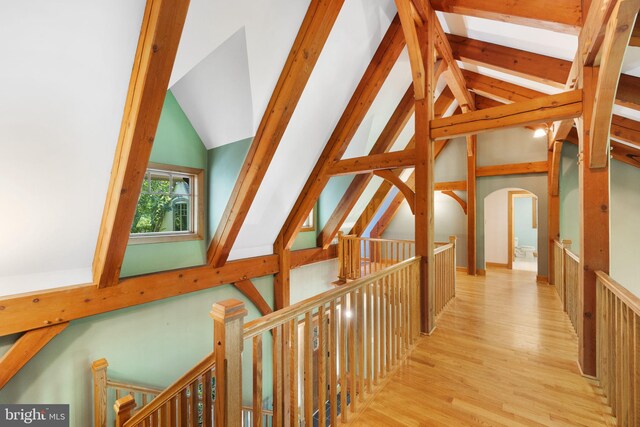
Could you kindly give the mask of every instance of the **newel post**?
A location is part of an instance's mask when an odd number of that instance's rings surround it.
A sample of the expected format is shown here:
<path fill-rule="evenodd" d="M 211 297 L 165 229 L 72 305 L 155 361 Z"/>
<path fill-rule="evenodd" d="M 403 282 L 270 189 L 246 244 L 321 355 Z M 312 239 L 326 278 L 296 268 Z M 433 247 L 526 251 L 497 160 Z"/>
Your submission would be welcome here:
<path fill-rule="evenodd" d="M 344 235 L 342 231 L 338 231 L 338 238 L 337 255 L 339 264 L 338 281 L 346 283 L 345 262 Z"/>
<path fill-rule="evenodd" d="M 114 405 L 115 417 L 115 427 L 123 427 L 126 421 L 127 421 L 133 416 L 133 412 L 136 406 L 135 400 L 133 396 L 129 394 L 117 400 Z"/>
<path fill-rule="evenodd" d="M 242 359 L 244 318 L 247 313 L 243 302 L 232 299 L 213 304 L 210 315 L 214 321 L 214 346 L 216 366 L 216 379 L 215 422 L 216 426 L 240 426 L 242 415 Z"/>
<path fill-rule="evenodd" d="M 453 266 L 452 264 L 453 290 L 453 295 L 455 298 L 456 292 L 456 282 L 457 276 L 456 278 L 457 270 L 457 263 L 456 248 L 457 236 L 453 235 L 454 236 L 449 236 L 449 241 L 452 245 L 452 258 Z"/>
<path fill-rule="evenodd" d="M 93 376 L 93 393 L 94 415 L 94 427 L 106 427 L 107 412 L 107 374 L 108 362 L 103 358 L 93 362 L 91 367 Z"/>

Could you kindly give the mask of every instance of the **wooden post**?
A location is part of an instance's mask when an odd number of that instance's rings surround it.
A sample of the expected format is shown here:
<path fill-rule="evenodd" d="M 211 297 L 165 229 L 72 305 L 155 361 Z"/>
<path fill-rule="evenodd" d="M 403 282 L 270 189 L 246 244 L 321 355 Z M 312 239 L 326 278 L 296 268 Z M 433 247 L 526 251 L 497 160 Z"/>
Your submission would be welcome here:
<path fill-rule="evenodd" d="M 338 281 L 346 284 L 345 263 L 344 236 L 343 232 L 339 230 L 338 235 L 337 258 L 338 258 L 339 266 Z"/>
<path fill-rule="evenodd" d="M 598 68 L 584 67 L 582 71 L 582 80 L 584 95 L 584 106 L 582 118 L 578 120 L 579 147 L 580 156 L 579 172 L 580 239 L 579 298 L 582 314 L 578 316 L 579 363 L 584 375 L 596 376 L 596 271 L 600 270 L 609 273 L 609 165 L 596 169 L 590 167 L 590 133 L 593 105 L 598 73 Z"/>
<path fill-rule="evenodd" d="M 476 165 L 477 135 L 472 135 L 467 138 L 467 251 L 468 265 L 467 269 L 469 275 L 476 275 L 477 271 L 476 238 Z"/>
<path fill-rule="evenodd" d="M 554 168 L 554 156 L 561 156 L 560 152 L 549 151 L 548 154 L 548 238 L 548 282 L 554 285 L 555 270 L 554 259 L 554 252 L 555 240 L 559 239 L 560 231 L 559 225 L 560 207 L 560 203 L 559 192 L 554 191 L 554 179 L 560 179 L 553 176 L 559 172 L 559 168 Z M 553 132 L 548 133 L 549 142 L 552 142 Z"/>
<path fill-rule="evenodd" d="M 290 277 L 291 261 L 290 250 L 285 247 L 282 236 L 279 236 L 274 245 L 274 253 L 278 256 L 279 270 L 274 277 L 274 286 L 275 310 L 281 309 L 290 305 Z"/>
<path fill-rule="evenodd" d="M 449 236 L 449 242 L 453 244 L 453 264 L 452 268 L 453 268 L 452 274 L 453 280 L 453 295 L 455 298 L 456 290 L 456 284 L 457 276 L 456 278 L 457 270 L 457 256 L 456 252 L 457 248 L 457 236 L 453 235 L 455 236 Z"/>
<path fill-rule="evenodd" d="M 242 301 L 231 299 L 214 304 L 211 311 L 210 315 L 214 321 L 214 345 L 216 365 L 216 381 L 215 420 L 217 426 L 241 426 L 242 412 L 242 359 L 244 318 L 247 312 Z"/>
<path fill-rule="evenodd" d="M 107 416 L 106 412 L 107 408 L 107 374 L 108 362 L 103 358 L 93 362 L 91 367 L 93 376 L 93 389 L 94 411 L 94 427 L 106 427 L 106 422 Z"/>
<path fill-rule="evenodd" d="M 135 398 L 130 394 L 117 400 L 114 405 L 115 417 L 115 427 L 123 427 L 126 421 L 127 421 L 133 416 L 133 412 L 136 406 Z"/>

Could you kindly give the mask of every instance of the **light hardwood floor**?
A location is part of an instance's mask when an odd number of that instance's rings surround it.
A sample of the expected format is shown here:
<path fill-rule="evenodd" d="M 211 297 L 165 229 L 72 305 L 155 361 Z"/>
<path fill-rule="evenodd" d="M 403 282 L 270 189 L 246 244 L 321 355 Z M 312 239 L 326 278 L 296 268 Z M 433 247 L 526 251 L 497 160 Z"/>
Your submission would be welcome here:
<path fill-rule="evenodd" d="M 351 424 L 357 426 L 587 426 L 616 425 L 596 383 L 581 376 L 576 364 L 577 341 L 568 318 L 563 312 L 553 286 L 535 283 L 535 273 L 505 270 L 489 270 L 486 277 L 473 277 L 458 273 L 457 297 L 448 306 L 437 321 L 437 329 L 432 335 L 421 339 L 406 361 L 377 393 L 364 410 Z"/>

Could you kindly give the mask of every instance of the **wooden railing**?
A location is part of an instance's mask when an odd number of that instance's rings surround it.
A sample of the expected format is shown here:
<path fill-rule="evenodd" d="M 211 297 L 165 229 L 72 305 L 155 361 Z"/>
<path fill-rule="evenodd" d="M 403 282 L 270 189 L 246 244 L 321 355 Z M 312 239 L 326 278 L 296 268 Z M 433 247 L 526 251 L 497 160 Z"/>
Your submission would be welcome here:
<path fill-rule="evenodd" d="M 138 403 L 133 409 L 134 411 L 144 406 L 162 392 L 162 389 L 118 381 L 108 377 L 108 363 L 105 358 L 94 361 L 92 364 L 93 384 L 94 416 L 94 427 L 106 427 L 107 423 L 107 408 L 112 407 L 114 402 L 128 395 L 132 395 Z"/>
<path fill-rule="evenodd" d="M 554 272 L 553 283 L 556 287 L 557 292 L 562 303 L 564 311 L 567 313 L 575 332 L 579 333 L 578 329 L 580 325 L 578 321 L 581 310 L 580 308 L 579 277 L 579 257 L 571 252 L 571 240 L 564 240 L 561 242 L 556 240 L 554 246 Z"/>
<path fill-rule="evenodd" d="M 617 424 L 621 426 L 640 426 L 640 299 L 602 272 L 597 272 L 596 289 L 596 348 L 597 376 L 610 405 L 617 420 Z"/>
<path fill-rule="evenodd" d="M 420 313 L 418 279 L 420 258 L 412 258 L 368 276 L 252 321 L 243 326 L 243 317 L 247 313 L 242 302 L 235 300 L 224 301 L 213 306 L 215 350 L 194 368 L 134 415 L 135 399 L 129 395 L 118 400 L 114 406 L 116 413 L 116 425 L 125 427 L 166 425 L 189 426 L 205 425 L 228 426 L 246 425 L 247 417 L 251 417 L 253 426 L 268 426 L 271 418 L 274 425 L 314 425 L 313 416 L 318 418 L 320 426 L 336 425 L 338 417 L 344 422 L 360 408 L 379 381 L 397 367 L 419 334 Z M 263 409 L 263 366 L 271 362 L 273 369 L 273 383 L 269 390 L 273 403 L 272 413 Z M 252 409 L 242 406 L 242 375 L 248 375 L 252 380 Z M 241 372 L 241 357 L 251 358 L 251 372 Z M 263 353 L 263 343 L 269 339 L 273 352 Z M 215 399 L 212 408 L 211 381 L 215 377 Z"/>
<path fill-rule="evenodd" d="M 344 283 L 348 280 L 354 280 L 379 271 L 387 267 L 415 256 L 415 242 L 407 240 L 396 240 L 358 237 L 354 235 L 344 235 L 340 232 L 338 235 L 338 249 L 339 271 L 338 277 L 340 282 Z"/>
<path fill-rule="evenodd" d="M 435 262 L 435 315 L 438 316 L 446 306 L 455 296 L 456 270 L 456 237 L 452 236 L 449 243 L 438 247 L 434 250 Z"/>

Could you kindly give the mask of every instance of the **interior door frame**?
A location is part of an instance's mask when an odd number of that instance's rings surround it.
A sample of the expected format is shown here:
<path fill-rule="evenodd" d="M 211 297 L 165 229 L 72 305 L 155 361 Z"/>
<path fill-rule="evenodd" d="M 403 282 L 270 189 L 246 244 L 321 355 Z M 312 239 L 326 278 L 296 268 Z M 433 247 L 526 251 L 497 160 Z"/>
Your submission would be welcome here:
<path fill-rule="evenodd" d="M 520 198 L 531 197 L 532 199 L 533 212 L 535 212 L 533 218 L 537 229 L 537 216 L 538 198 L 535 194 L 525 190 L 514 190 L 508 192 L 508 242 L 507 246 L 508 250 L 508 256 L 507 269 L 513 269 L 514 251 L 514 198 Z"/>

